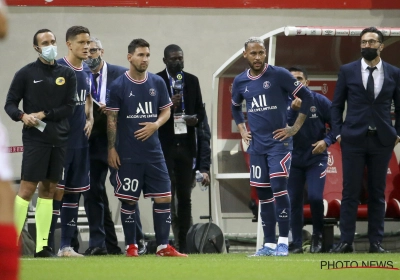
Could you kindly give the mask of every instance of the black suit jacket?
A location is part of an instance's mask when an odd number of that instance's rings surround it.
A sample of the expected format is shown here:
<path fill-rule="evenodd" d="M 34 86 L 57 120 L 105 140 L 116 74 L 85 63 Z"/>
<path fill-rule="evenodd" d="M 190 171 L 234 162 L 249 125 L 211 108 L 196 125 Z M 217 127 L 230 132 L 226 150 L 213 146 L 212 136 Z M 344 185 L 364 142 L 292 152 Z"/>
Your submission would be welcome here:
<path fill-rule="evenodd" d="M 89 140 L 90 148 L 90 155 L 91 159 L 100 159 L 107 162 L 107 156 L 108 152 L 107 145 L 107 118 L 105 114 L 99 114 L 95 111 L 98 107 L 94 104 L 94 123 L 91 135 Z M 106 84 L 107 90 L 112 82 L 117 78 L 122 75 L 128 70 L 127 68 L 107 63 L 107 79 Z"/>
<path fill-rule="evenodd" d="M 376 126 L 378 138 L 383 146 L 394 145 L 397 135 L 400 135 L 400 69 L 383 61 L 382 63 L 384 74 L 384 79 L 382 89 L 374 101 L 370 100 L 362 81 L 361 68 L 361 60 L 360 60 L 341 66 L 332 104 L 331 114 L 332 128 L 334 136 L 341 135 L 342 141 L 354 144 L 361 143 L 366 135 L 371 118 Z M 391 109 L 392 101 L 394 102 L 395 110 L 395 124 L 393 128 L 391 117 Z M 347 102 L 347 110 L 345 122 L 342 117 L 346 100 Z"/>
<path fill-rule="evenodd" d="M 184 94 L 185 110 L 185 114 L 190 115 L 197 114 L 198 121 L 197 125 L 203 122 L 205 111 L 203 104 L 199 81 L 197 77 L 184 71 Z M 168 121 L 164 125 L 159 128 L 158 132 L 163 151 L 170 148 L 174 143 L 174 139 L 175 135 L 174 133 L 173 106 L 171 106 L 171 115 Z M 190 155 L 194 158 L 196 157 L 196 138 L 195 127 L 187 126 L 187 134 L 188 146 L 190 151 Z M 161 76 L 165 82 L 168 89 L 170 89 L 170 83 L 166 69 L 156 74 Z"/>

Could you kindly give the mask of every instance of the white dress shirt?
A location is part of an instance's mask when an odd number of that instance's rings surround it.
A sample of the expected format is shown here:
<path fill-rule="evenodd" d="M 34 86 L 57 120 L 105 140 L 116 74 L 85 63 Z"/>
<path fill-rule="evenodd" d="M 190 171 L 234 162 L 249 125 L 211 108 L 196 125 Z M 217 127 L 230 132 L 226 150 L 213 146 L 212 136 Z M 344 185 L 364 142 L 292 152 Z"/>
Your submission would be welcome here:
<path fill-rule="evenodd" d="M 384 77 L 384 73 L 382 64 L 382 60 L 380 59 L 379 63 L 374 67 L 378 68 L 373 71 L 372 75 L 374 79 L 374 94 L 375 98 L 377 97 L 381 90 L 383 85 Z M 361 59 L 361 71 L 363 84 L 366 90 L 369 73 L 369 70 L 366 68 L 370 66 L 363 60 L 365 59 Z"/>

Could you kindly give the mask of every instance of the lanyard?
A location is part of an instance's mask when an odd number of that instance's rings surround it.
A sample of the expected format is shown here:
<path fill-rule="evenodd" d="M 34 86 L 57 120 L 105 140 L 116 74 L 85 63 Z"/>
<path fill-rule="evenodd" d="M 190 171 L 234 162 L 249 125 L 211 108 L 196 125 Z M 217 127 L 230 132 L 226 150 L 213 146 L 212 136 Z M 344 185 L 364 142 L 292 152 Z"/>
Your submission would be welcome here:
<path fill-rule="evenodd" d="M 183 72 L 180 72 L 176 74 L 177 80 L 183 81 L 182 82 L 182 90 L 180 90 L 181 98 L 181 104 L 182 114 L 185 114 L 185 108 L 184 99 L 183 88 L 184 84 L 183 83 L 184 79 L 184 75 Z M 170 84 L 171 96 L 175 94 L 175 91 L 173 86 L 175 83 L 176 82 L 169 73 L 168 73 Z"/>

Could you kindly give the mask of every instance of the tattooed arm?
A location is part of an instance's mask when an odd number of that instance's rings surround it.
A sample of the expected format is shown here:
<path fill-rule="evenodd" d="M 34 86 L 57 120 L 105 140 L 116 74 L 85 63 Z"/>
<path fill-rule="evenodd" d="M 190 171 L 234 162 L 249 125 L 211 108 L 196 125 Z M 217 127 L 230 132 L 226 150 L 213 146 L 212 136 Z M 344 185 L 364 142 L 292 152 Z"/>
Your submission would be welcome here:
<path fill-rule="evenodd" d="M 107 114 L 107 126 L 108 148 L 108 162 L 109 166 L 115 169 L 119 169 L 120 163 L 119 155 L 118 154 L 116 150 L 115 143 L 116 145 L 117 126 L 117 122 L 118 112 L 116 111 L 108 111 Z"/>
<path fill-rule="evenodd" d="M 286 128 L 282 128 L 274 131 L 273 133 L 274 135 L 274 139 L 283 140 L 284 140 L 294 135 L 299 131 L 303 124 L 305 120 L 307 115 L 300 112 L 293 126 L 287 126 Z"/>

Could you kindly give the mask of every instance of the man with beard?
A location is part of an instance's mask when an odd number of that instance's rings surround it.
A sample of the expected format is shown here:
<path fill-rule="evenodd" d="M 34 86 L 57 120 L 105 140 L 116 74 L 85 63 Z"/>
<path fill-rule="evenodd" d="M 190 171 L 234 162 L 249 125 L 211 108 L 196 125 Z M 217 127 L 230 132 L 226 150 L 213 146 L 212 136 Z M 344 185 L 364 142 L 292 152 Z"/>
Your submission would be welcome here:
<path fill-rule="evenodd" d="M 182 71 L 184 67 L 184 63 L 183 50 L 178 46 L 173 44 L 165 47 L 163 61 L 166 65 L 166 69 L 156 74 L 163 78 L 173 103 L 170 110 L 170 116 L 166 124 L 159 129 L 159 136 L 163 152 L 165 157 L 172 186 L 172 208 L 173 206 L 172 227 L 178 229 L 177 237 L 174 230 L 175 240 L 178 240 L 178 247 L 180 252 L 186 252 L 186 236 L 191 224 L 191 195 L 193 180 L 193 172 L 192 172 L 194 161 L 197 155 L 196 136 L 195 128 L 199 126 L 203 121 L 205 112 L 198 78 L 192 74 Z M 176 205 L 178 209 L 173 209 Z"/>
<path fill-rule="evenodd" d="M 90 234 L 89 241 L 89 248 L 85 251 L 85 255 L 121 254 L 122 253 L 118 243 L 114 225 L 111 215 L 105 184 L 106 177 L 109 169 L 107 158 L 108 153 L 107 146 L 107 118 L 105 113 L 106 101 L 106 91 L 114 80 L 126 72 L 127 68 L 111 64 L 103 60 L 104 51 L 101 41 L 97 38 L 91 37 L 91 42 L 89 48 L 89 58 L 85 61 L 91 70 L 92 86 L 92 97 L 94 101 L 94 126 L 89 141 L 90 169 L 90 180 L 91 188 L 84 195 L 86 213 L 88 218 Z M 146 247 L 144 243 L 144 238 L 141 227 L 139 208 L 137 206 L 136 213 L 136 227 L 139 250 L 139 254 L 146 253 Z M 110 180 L 114 187 L 116 183 L 114 179 L 116 170 L 111 169 Z"/>
<path fill-rule="evenodd" d="M 245 42 L 243 56 L 247 61 L 250 68 L 235 77 L 232 89 L 232 114 L 243 140 L 249 145 L 247 151 L 250 155 L 250 185 L 256 187 L 261 209 L 261 217 L 264 234 L 264 246 L 252 256 L 288 256 L 288 239 L 290 215 L 290 204 L 287 189 L 287 184 L 291 162 L 292 136 L 298 132 L 305 120 L 309 105 L 312 98 L 310 92 L 284 68 L 272 66 L 265 63 L 266 51 L 263 39 L 252 37 Z M 293 126 L 287 126 L 287 116 L 288 98 L 294 99 L 298 95 L 303 101 L 299 114 Z M 245 99 L 246 104 L 248 121 L 250 131 L 246 130 L 242 108 L 242 103 Z M 277 221 L 279 228 L 279 238 L 276 245 L 275 232 Z"/>
<path fill-rule="evenodd" d="M 163 257 L 187 257 L 187 255 L 178 253 L 169 243 L 169 237 L 171 218 L 170 212 L 171 204 L 171 184 L 158 136 L 158 129 L 169 119 L 171 102 L 165 85 L 161 78 L 147 71 L 150 58 L 150 46 L 148 42 L 142 39 L 135 39 L 129 44 L 127 59 L 130 64 L 130 69 L 112 83 L 106 97 L 107 121 L 108 149 L 108 160 L 110 167 L 117 169 L 116 176 L 115 196 L 121 200 L 121 220 L 125 236 L 127 257 L 138 257 L 138 247 L 136 243 L 135 208 L 140 195 L 143 189 L 144 198 L 153 198 L 153 219 L 157 248 L 156 255 Z"/>
<path fill-rule="evenodd" d="M 394 146 L 399 142 L 400 128 L 400 69 L 381 60 L 380 56 L 384 46 L 384 37 L 381 31 L 372 26 L 362 31 L 360 45 L 362 58 L 351 63 L 341 66 L 336 85 L 332 106 L 332 122 L 333 134 L 341 145 L 342 153 L 343 177 L 343 187 L 340 214 L 340 222 L 341 240 L 333 250 L 334 253 L 348 253 L 354 251 L 353 245 L 360 191 L 361 191 L 364 170 L 366 166 L 368 173 L 368 235 L 370 243 L 369 253 L 381 253 L 388 252 L 381 247 L 384 230 L 385 200 L 385 194 L 387 170 Z M 394 101 L 395 113 L 395 126 L 392 125 L 391 108 L 392 101 Z M 347 110 L 345 122 L 342 117 L 347 100 Z"/>

